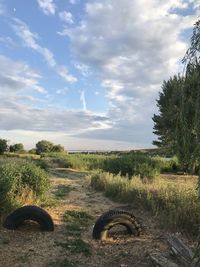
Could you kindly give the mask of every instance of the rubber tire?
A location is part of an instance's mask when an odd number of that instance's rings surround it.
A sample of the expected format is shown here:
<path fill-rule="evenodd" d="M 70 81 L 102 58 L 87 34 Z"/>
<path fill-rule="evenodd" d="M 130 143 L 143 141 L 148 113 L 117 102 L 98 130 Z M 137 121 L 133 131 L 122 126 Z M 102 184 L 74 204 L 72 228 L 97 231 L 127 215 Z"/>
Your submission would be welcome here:
<path fill-rule="evenodd" d="M 31 220 L 37 222 L 40 226 L 42 231 L 54 231 L 54 224 L 52 219 L 50 215 L 43 209 L 37 206 L 34 206 L 28 205 L 17 209 L 9 215 L 8 215 L 3 224 L 3 227 L 8 228 L 6 229 L 14 230 L 18 228 L 23 222 L 27 220 Z"/>
<path fill-rule="evenodd" d="M 115 210 L 110 210 L 99 217 L 96 222 L 93 229 L 93 238 L 95 239 L 104 240 L 108 239 L 108 231 L 113 227 L 117 225 L 122 225 L 126 227 L 128 234 L 139 236 L 141 232 L 141 228 L 140 224 L 132 213 L 124 210 L 120 210 L 114 209 Z"/>

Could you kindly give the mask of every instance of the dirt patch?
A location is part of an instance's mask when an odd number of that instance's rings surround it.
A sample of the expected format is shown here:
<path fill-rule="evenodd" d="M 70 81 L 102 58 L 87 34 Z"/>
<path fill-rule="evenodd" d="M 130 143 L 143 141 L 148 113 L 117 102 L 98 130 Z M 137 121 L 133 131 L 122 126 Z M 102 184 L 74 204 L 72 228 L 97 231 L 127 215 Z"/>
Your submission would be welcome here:
<path fill-rule="evenodd" d="M 141 223 L 143 230 L 141 237 L 132 237 L 123 235 L 119 238 L 116 236 L 105 242 L 92 240 L 92 231 L 96 218 L 109 209 L 115 208 L 123 205 L 120 203 L 115 203 L 103 196 L 103 194 L 96 192 L 85 184 L 84 177 L 86 173 L 67 169 L 55 169 L 51 171 L 52 177 L 52 191 L 57 190 L 58 186 L 70 187 L 69 191 L 59 199 L 59 203 L 56 207 L 47 209 L 47 210 L 53 218 L 55 225 L 55 232 L 39 232 L 37 226 L 31 227 L 23 227 L 16 231 L 12 231 L 0 228 L 0 266 L 9 267 L 27 267 L 54 266 L 58 267 L 65 266 L 71 267 L 76 266 L 99 266 L 114 267 L 131 266 L 144 267 L 149 265 L 149 261 L 148 257 L 149 253 L 158 251 L 163 252 L 167 250 L 166 238 L 168 233 L 159 229 L 159 224 L 156 219 L 151 217 L 149 213 L 143 210 L 135 202 L 131 208 L 134 214 Z M 83 211 L 89 214 L 94 218 L 90 223 L 81 233 L 81 241 L 77 239 L 69 240 L 66 233 L 66 224 L 63 218 L 64 213 L 70 210 Z M 77 253 L 73 251 L 74 240 L 81 246 L 87 243 L 92 252 L 87 255 L 81 252 L 81 250 Z"/>

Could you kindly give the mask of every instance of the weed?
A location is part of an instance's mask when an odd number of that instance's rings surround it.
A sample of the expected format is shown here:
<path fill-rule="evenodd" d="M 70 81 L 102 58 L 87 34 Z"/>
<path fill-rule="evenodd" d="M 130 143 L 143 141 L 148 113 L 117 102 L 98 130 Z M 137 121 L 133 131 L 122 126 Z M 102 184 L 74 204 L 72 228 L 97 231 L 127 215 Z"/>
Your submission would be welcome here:
<path fill-rule="evenodd" d="M 65 222 L 70 223 L 68 222 L 73 222 L 80 223 L 82 225 L 87 225 L 89 221 L 93 218 L 91 215 L 84 211 L 72 210 L 67 210 L 64 214 L 64 216 L 63 217 Z"/>
<path fill-rule="evenodd" d="M 57 242 L 56 244 L 67 250 L 72 253 L 78 254 L 81 253 L 87 257 L 91 255 L 91 246 L 80 238 L 75 238 L 77 239 L 69 239 L 65 242 Z"/>
<path fill-rule="evenodd" d="M 81 253 L 87 257 L 91 255 L 91 246 L 80 238 L 83 231 L 88 225 L 88 224 L 92 218 L 93 217 L 84 211 L 70 210 L 67 211 L 66 211 L 63 217 L 64 221 L 66 224 L 66 229 L 65 231 L 67 238 L 65 242 L 56 242 L 56 245 L 60 246 L 68 251 L 72 253 Z"/>
<path fill-rule="evenodd" d="M 55 194 L 56 198 L 61 199 L 65 198 L 69 193 L 72 189 L 73 188 L 69 185 L 58 185 L 55 192 L 54 191 L 54 196 Z"/>
<path fill-rule="evenodd" d="M 85 229 L 78 223 L 73 223 L 75 224 L 70 224 L 66 225 L 66 227 L 65 232 L 67 236 L 69 236 L 80 237 L 83 229 Z"/>

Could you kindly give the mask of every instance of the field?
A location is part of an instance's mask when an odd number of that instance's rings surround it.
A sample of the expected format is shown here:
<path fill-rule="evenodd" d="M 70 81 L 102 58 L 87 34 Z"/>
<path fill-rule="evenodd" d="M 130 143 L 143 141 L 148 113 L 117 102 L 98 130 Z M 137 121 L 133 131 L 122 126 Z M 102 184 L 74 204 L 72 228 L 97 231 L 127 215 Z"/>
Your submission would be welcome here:
<path fill-rule="evenodd" d="M 169 161 L 156 157 L 148 159 L 141 155 L 125 155 L 125 159 L 118 155 L 77 155 L 51 154 L 38 158 L 31 157 L 22 159 L 14 157 L 2 157 L 0 161 L 0 183 L 7 181 L 4 177 L 9 174 L 11 178 L 21 176 L 21 181 L 14 179 L 10 190 L 4 198 L 0 198 L 1 204 L 1 222 L 5 218 L 6 214 L 17 207 L 27 204 L 36 204 L 46 209 L 52 217 L 55 224 L 55 232 L 40 232 L 37 224 L 28 224 L 21 226 L 19 230 L 13 231 L 0 227 L 0 258 L 2 266 L 48 266 L 89 266 L 138 266 L 142 267 L 149 266 L 149 254 L 156 251 L 163 252 L 167 250 L 167 234 L 179 232 L 183 241 L 193 249 L 195 248 L 198 229 L 200 222 L 200 205 L 198 201 L 196 192 L 197 176 L 174 174 L 180 170 L 176 159 Z M 122 206 L 126 209 L 131 210 L 142 225 L 142 234 L 138 237 L 115 235 L 108 241 L 97 241 L 92 238 L 92 230 L 96 219 L 103 213 L 110 209 Z M 40 187 L 35 187 L 35 181 L 40 178 Z M 25 166 L 17 171 L 12 168 L 17 166 Z M 13 185 L 19 185 L 20 190 L 13 190 Z M 123 165 L 122 172 L 118 174 L 118 167 Z M 138 165 L 143 166 L 140 170 Z M 134 163 L 130 163 L 134 158 Z"/>

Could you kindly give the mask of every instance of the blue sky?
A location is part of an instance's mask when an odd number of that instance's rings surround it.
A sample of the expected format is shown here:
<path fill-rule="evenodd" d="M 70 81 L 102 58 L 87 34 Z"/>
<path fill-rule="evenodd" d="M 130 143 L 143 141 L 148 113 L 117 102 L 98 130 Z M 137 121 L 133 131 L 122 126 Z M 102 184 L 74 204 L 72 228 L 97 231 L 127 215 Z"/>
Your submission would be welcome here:
<path fill-rule="evenodd" d="M 0 137 L 8 139 L 10 143 L 23 142 L 27 148 L 33 147 L 38 140 L 45 139 L 64 145 L 68 149 L 118 150 L 151 147 L 152 140 L 156 138 L 152 133 L 153 124 L 151 119 L 156 110 L 156 100 L 163 80 L 179 72 L 182 68 L 180 61 L 189 45 L 193 24 L 200 16 L 200 0 L 171 0 L 167 1 L 155 0 L 90 0 L 86 1 L 76 0 L 0 0 Z"/>

